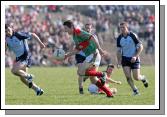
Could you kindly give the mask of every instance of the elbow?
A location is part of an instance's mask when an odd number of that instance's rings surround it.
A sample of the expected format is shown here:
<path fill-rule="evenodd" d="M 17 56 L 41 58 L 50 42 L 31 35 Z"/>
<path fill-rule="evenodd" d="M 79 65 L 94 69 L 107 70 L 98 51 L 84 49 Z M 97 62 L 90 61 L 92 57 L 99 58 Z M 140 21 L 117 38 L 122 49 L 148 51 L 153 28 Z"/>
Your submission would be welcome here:
<path fill-rule="evenodd" d="M 141 43 L 141 50 L 143 50 L 143 45 Z"/>
<path fill-rule="evenodd" d="M 142 51 L 143 49 L 143 44 L 138 44 L 137 46 L 137 50 L 138 50 Z"/>
<path fill-rule="evenodd" d="M 31 34 L 34 38 L 36 35 L 35 33 L 31 33 Z"/>
<path fill-rule="evenodd" d="M 140 45 L 140 49 L 142 52 L 143 48 L 143 44 Z"/>

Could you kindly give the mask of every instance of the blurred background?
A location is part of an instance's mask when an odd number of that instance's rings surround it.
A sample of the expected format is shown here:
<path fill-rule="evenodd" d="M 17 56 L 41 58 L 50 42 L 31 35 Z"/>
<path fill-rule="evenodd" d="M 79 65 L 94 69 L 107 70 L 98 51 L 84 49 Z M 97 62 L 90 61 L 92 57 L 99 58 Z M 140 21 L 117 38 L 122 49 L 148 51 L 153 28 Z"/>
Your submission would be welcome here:
<path fill-rule="evenodd" d="M 47 46 L 47 48 L 51 48 L 47 52 L 51 54 L 55 48 L 63 48 L 66 52 L 70 49 L 72 42 L 72 37 L 65 33 L 63 29 L 63 22 L 66 20 L 70 20 L 74 21 L 75 26 L 83 28 L 86 23 L 90 23 L 93 24 L 94 31 L 97 35 L 100 43 L 103 48 L 108 51 L 108 55 L 102 58 L 101 65 L 105 65 L 111 63 L 116 64 L 116 39 L 120 32 L 118 26 L 121 21 L 127 21 L 129 24 L 129 29 L 137 34 L 139 38 L 143 43 L 144 49 L 141 55 L 141 65 L 155 65 L 155 58 L 154 54 L 155 46 L 154 47 L 155 39 L 155 10 L 154 6 L 150 5 L 102 5 L 104 6 L 98 5 L 85 5 L 81 6 L 77 5 L 78 6 L 68 5 L 64 6 L 58 5 L 46 5 L 48 6 L 43 5 L 27 6 L 29 5 L 24 6 L 20 5 L 11 5 L 5 7 L 5 22 L 11 24 L 16 31 L 21 31 L 32 32 L 36 33 L 39 37 Z M 33 65 L 36 66 L 75 66 L 75 61 L 74 56 L 65 61 L 60 62 L 55 60 L 50 62 L 46 56 L 45 57 L 45 52 L 41 52 L 39 44 L 34 40 L 29 41 L 29 46 L 32 53 Z M 5 57 L 5 67 L 11 67 L 16 57 L 8 50 Z"/>

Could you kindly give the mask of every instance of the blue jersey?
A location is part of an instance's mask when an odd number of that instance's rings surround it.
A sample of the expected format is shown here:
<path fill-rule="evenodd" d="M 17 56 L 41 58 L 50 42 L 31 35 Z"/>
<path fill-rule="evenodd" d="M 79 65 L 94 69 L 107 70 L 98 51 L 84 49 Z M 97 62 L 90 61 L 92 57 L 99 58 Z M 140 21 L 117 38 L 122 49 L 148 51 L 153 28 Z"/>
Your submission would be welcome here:
<path fill-rule="evenodd" d="M 16 56 L 17 57 L 18 57 L 24 54 L 24 53 L 29 51 L 28 42 L 27 44 L 27 39 L 31 39 L 32 37 L 31 33 L 23 32 L 14 32 L 12 36 L 11 37 L 7 37 L 6 40 L 7 45 L 9 48 L 9 49 L 13 51 Z"/>
<path fill-rule="evenodd" d="M 137 49 L 137 45 L 142 43 L 141 42 L 140 40 L 139 42 L 139 40 L 135 34 L 131 32 L 130 31 L 126 37 L 123 36 L 123 34 L 119 35 L 119 37 L 117 39 L 117 47 L 121 48 L 122 52 L 122 56 L 129 57 L 133 57 L 136 53 Z"/>

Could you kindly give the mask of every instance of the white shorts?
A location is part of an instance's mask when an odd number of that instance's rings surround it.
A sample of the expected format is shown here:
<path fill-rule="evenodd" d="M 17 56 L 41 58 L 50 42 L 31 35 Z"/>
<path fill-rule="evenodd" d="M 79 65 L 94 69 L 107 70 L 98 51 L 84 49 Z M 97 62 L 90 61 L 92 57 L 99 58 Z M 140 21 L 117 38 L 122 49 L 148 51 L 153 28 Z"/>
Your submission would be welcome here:
<path fill-rule="evenodd" d="M 86 58 L 84 62 L 80 64 L 78 71 L 78 74 L 81 75 L 85 75 L 85 73 L 86 69 L 87 69 L 92 66 L 95 65 L 97 67 L 99 67 L 101 60 L 101 56 L 99 52 L 97 50 L 96 54 L 92 54 L 87 57 Z"/>
<path fill-rule="evenodd" d="M 83 62 L 85 62 L 90 63 L 96 66 L 97 67 L 99 67 L 101 60 L 101 56 L 98 50 L 96 50 L 96 55 L 92 54 L 85 58 L 87 59 Z"/>

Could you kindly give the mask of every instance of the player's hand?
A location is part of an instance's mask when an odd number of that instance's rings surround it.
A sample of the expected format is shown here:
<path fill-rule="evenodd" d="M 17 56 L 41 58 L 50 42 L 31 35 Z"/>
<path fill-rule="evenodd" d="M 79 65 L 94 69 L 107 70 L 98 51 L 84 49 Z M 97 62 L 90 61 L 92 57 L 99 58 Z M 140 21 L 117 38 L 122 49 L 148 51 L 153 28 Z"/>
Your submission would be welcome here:
<path fill-rule="evenodd" d="M 116 84 L 122 84 L 122 82 L 121 81 L 117 81 Z"/>
<path fill-rule="evenodd" d="M 133 58 L 132 56 L 131 63 L 134 63 L 136 61 L 137 57 L 135 55 Z"/>
<path fill-rule="evenodd" d="M 107 52 L 100 48 L 99 51 L 99 52 L 101 56 L 105 56 L 107 53 Z"/>
<path fill-rule="evenodd" d="M 65 61 L 68 57 L 68 55 L 66 53 L 64 59 Z"/>

